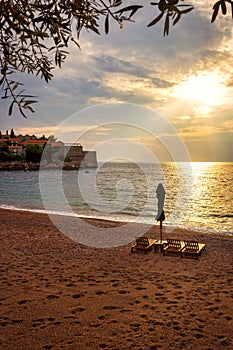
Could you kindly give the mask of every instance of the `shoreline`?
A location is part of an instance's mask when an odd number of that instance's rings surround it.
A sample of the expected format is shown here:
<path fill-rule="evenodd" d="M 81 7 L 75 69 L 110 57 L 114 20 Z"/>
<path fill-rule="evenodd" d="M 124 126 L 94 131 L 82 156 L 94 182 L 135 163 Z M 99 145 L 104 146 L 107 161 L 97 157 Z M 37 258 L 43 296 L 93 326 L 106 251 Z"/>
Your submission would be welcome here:
<path fill-rule="evenodd" d="M 83 170 L 94 169 L 98 168 L 98 164 L 94 165 L 82 165 L 78 162 L 73 161 L 69 162 L 51 162 L 48 164 L 44 164 L 40 162 L 26 162 L 26 160 L 21 160 L 23 161 L 0 161 L 0 171 L 31 171 L 52 170 Z"/>
<path fill-rule="evenodd" d="M 0 209 L 0 238 L 1 242 L 0 291 L 0 347 L 4 350 L 18 349 L 31 350 L 55 350 L 138 349 L 186 350 L 231 349 L 233 345 L 232 335 L 233 317 L 232 295 L 233 279 L 233 239 L 222 235 L 208 235 L 204 233 L 178 229 L 168 234 L 166 238 L 193 239 L 206 243 L 206 249 L 199 260 L 167 256 L 152 251 L 147 254 L 130 253 L 131 243 L 113 248 L 98 248 L 82 245 L 66 237 L 55 227 L 46 214 L 38 214 L 27 212 Z M 96 227 L 107 228 L 124 226 L 124 224 L 105 220 L 84 219 L 90 223 L 89 229 L 95 231 Z M 147 237 L 159 238 L 159 228 L 155 226 L 148 231 Z"/>
<path fill-rule="evenodd" d="M 125 216 L 125 219 L 129 220 L 121 220 L 121 217 L 115 218 L 111 217 L 107 219 L 104 215 L 99 217 L 91 214 L 78 214 L 74 212 L 70 213 L 71 212 L 61 212 L 54 210 L 46 211 L 46 209 L 32 208 L 24 208 L 16 207 L 13 205 L 1 205 L 0 210 L 8 210 L 17 212 L 21 212 L 39 214 L 49 216 L 57 216 L 66 217 L 77 218 L 85 220 L 92 220 L 112 222 L 125 224 L 130 223 L 135 223 L 135 225 L 147 225 L 151 227 L 153 226 L 157 226 L 160 224 L 154 220 L 155 224 L 144 222 L 146 221 L 136 222 Z M 201 228 L 194 227 L 176 226 L 174 230 L 179 230 L 194 231 L 198 233 L 209 235 L 226 237 L 233 238 L 233 233 L 220 232 L 215 229 Z M 169 232 L 172 229 L 173 225 L 164 224 L 164 227 L 167 227 Z"/>

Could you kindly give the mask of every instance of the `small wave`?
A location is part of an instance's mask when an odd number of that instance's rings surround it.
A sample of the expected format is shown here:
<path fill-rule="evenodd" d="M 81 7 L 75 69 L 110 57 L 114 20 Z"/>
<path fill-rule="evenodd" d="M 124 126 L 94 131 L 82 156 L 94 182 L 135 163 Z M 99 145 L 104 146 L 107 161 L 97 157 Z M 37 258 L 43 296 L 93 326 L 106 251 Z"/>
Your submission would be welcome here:
<path fill-rule="evenodd" d="M 221 214 L 223 215 L 219 214 L 210 214 L 209 216 L 221 218 L 233 218 L 233 214 Z"/>
<path fill-rule="evenodd" d="M 98 214 L 79 214 L 72 212 L 61 211 L 55 210 L 35 209 L 31 208 L 26 208 L 18 207 L 11 205 L 0 205 L 0 209 L 29 212 L 34 213 L 50 215 L 58 215 L 62 216 L 73 217 L 91 219 L 96 219 L 109 221 L 122 222 L 135 222 L 135 220 L 121 216 L 116 216 L 116 217 Z"/>
<path fill-rule="evenodd" d="M 78 214 L 70 212 L 66 212 L 53 210 L 37 209 L 31 208 L 24 208 L 18 207 L 11 205 L 0 205 L 0 208 L 3 209 L 18 211 L 23 211 L 36 213 L 45 214 L 50 214 L 66 216 L 71 216 L 80 217 Z"/>
<path fill-rule="evenodd" d="M 217 228 L 210 227 L 212 228 L 205 227 L 201 225 L 198 226 L 194 224 L 193 225 L 185 224 L 186 223 L 179 225 L 176 227 L 183 229 L 191 231 L 195 231 L 207 234 L 213 234 L 220 235 L 233 236 L 233 233 L 232 229 L 224 228 L 225 229 L 220 230 Z"/>
<path fill-rule="evenodd" d="M 70 211 L 48 210 L 36 208 L 28 208 L 16 206 L 12 205 L 0 204 L 0 209 L 5 209 L 9 210 L 35 213 L 49 215 L 56 215 L 70 217 L 74 217 L 82 219 L 93 219 L 109 221 L 117 222 L 145 224 L 150 226 L 152 225 L 156 225 L 155 217 L 150 215 L 137 216 L 131 213 L 127 213 L 120 212 L 117 214 L 102 213 L 93 211 L 93 212 L 89 211 L 81 214 Z M 191 224 L 191 225 L 187 223 L 179 224 L 172 222 L 166 221 L 165 225 L 169 232 L 169 227 L 176 227 L 193 231 L 197 231 L 202 232 L 208 234 L 221 234 L 231 236 L 233 236 L 233 232 L 231 229 L 225 228 L 221 230 L 212 228 L 203 227 L 202 225 L 195 225 L 195 223 Z M 232 217 L 232 215 L 227 215 L 227 217 Z"/>

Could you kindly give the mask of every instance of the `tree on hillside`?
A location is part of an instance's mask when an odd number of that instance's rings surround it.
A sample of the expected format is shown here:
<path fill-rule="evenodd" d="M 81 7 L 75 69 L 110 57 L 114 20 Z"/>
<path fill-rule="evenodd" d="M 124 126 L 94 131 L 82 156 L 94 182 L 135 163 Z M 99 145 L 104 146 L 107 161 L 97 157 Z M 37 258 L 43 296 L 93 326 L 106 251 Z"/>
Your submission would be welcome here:
<path fill-rule="evenodd" d="M 1 142 L 0 145 L 0 151 L 2 152 L 6 152 L 6 154 L 9 150 L 9 144 L 8 146 L 7 142 Z"/>
<path fill-rule="evenodd" d="M 34 144 L 28 144 L 26 147 L 26 162 L 40 163 L 42 155 L 43 151 L 43 149 L 40 145 Z"/>
<path fill-rule="evenodd" d="M 16 137 L 14 133 L 14 131 L 15 130 L 11 129 L 10 137 L 11 139 Z"/>
<path fill-rule="evenodd" d="M 21 83 L 13 78 L 14 73 L 19 72 L 38 75 L 48 83 L 53 77 L 52 70 L 57 66 L 61 67 L 68 53 L 68 47 L 72 41 L 80 48 L 79 42 L 80 32 L 85 29 L 100 35 L 100 22 L 103 22 L 105 34 L 109 33 L 110 21 L 116 21 L 122 29 L 125 21 L 133 22 L 134 15 L 144 7 L 140 5 L 134 5 L 126 6 L 124 0 L 41 0 L 34 1 L 22 0 L 1 0 L 0 5 L 0 84 L 3 94 L 2 99 L 10 97 L 12 101 L 9 107 L 9 115 L 11 115 L 15 104 L 25 118 L 28 111 L 33 112 L 32 104 L 37 102 L 34 97 L 25 93 Z M 193 10 L 193 6 L 184 4 L 183 0 L 160 0 L 156 2 L 150 2 L 151 7 L 156 8 L 155 14 L 147 26 L 152 27 L 164 18 L 164 37 L 169 34 L 170 26 L 175 24 L 186 14 Z M 224 16 L 227 12 L 227 4 L 231 4 L 231 11 L 233 15 L 233 0 L 218 0 L 213 7 L 212 23 L 216 18 L 220 9 Z"/>
<path fill-rule="evenodd" d="M 52 142 L 56 142 L 57 138 L 56 139 L 54 135 L 50 135 L 48 138 L 48 140 Z"/>

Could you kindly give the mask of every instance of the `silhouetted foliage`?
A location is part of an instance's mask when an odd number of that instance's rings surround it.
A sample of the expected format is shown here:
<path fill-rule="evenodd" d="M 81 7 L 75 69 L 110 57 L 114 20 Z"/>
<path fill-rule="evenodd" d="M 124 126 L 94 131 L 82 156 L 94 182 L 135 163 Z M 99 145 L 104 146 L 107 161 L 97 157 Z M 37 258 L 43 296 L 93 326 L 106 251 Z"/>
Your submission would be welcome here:
<path fill-rule="evenodd" d="M 24 160 L 24 157 L 20 155 L 16 154 L 12 154 L 12 153 L 8 151 L 9 152 L 2 151 L 0 148 L 0 162 L 9 162 L 20 161 Z"/>
<path fill-rule="evenodd" d="M 231 8 L 231 14 L 233 19 L 233 1 L 231 0 L 220 0 L 215 3 L 213 7 L 213 12 L 212 16 L 211 23 L 213 23 L 217 17 L 219 12 L 220 7 L 223 15 L 226 15 L 227 13 L 227 7 L 226 3 L 230 4 Z"/>
<path fill-rule="evenodd" d="M 80 50 L 79 40 L 81 31 L 85 29 L 100 35 L 99 23 L 103 20 L 105 33 L 108 34 L 110 29 L 110 19 L 117 22 L 122 29 L 126 21 L 134 22 L 133 16 L 144 7 L 138 4 L 127 6 L 122 5 L 127 2 L 123 0 L 39 0 L 35 1 L 21 0 L 2 0 L 0 4 L 0 68 L 1 72 L 0 79 L 0 84 L 3 94 L 2 99 L 10 97 L 12 101 L 9 107 L 9 115 L 12 114 L 15 104 L 19 109 L 20 113 L 25 117 L 27 112 L 34 112 L 32 105 L 38 101 L 34 97 L 24 92 L 23 84 L 13 78 L 14 73 L 19 72 L 38 75 L 48 83 L 53 77 L 52 71 L 56 66 L 61 67 L 68 54 L 68 48 L 71 42 L 75 43 Z M 193 6 L 184 4 L 182 0 L 161 0 L 157 2 L 151 2 L 152 7 L 156 7 L 159 12 L 148 25 L 148 28 L 158 23 L 161 19 L 165 18 L 163 34 L 168 36 L 171 24 L 175 25 L 183 16 L 193 10 Z M 223 15 L 227 13 L 226 3 L 231 4 L 231 11 L 233 16 L 233 0 L 221 0 L 216 2 L 213 8 L 212 22 L 216 20 L 220 7 Z"/>
<path fill-rule="evenodd" d="M 11 160 L 11 157 L 8 152 L 5 152 L 0 150 L 0 162 L 4 162 L 9 161 L 10 158 Z"/>
<path fill-rule="evenodd" d="M 57 138 L 56 139 L 54 135 L 50 135 L 48 138 L 48 140 L 52 142 L 56 142 Z"/>
<path fill-rule="evenodd" d="M 30 144 L 26 146 L 26 162 L 40 163 L 42 155 L 43 151 L 43 148 L 39 145 Z"/>
<path fill-rule="evenodd" d="M 0 145 L 0 151 L 2 152 L 6 152 L 6 154 L 9 150 L 9 144 L 8 146 L 7 142 L 1 142 Z"/>
<path fill-rule="evenodd" d="M 168 35 L 169 33 L 170 21 L 171 20 L 173 25 L 175 25 L 180 20 L 182 15 L 186 14 L 191 11 L 194 7 L 190 5 L 183 4 L 179 4 L 179 0 L 161 0 L 158 2 L 151 2 L 151 5 L 159 6 L 158 7 L 160 14 L 148 24 L 148 28 L 158 23 L 163 17 L 165 14 L 164 32 L 164 36 Z M 182 7 L 186 7 L 186 8 L 182 10 L 180 8 Z"/>
<path fill-rule="evenodd" d="M 15 130 L 11 129 L 10 137 L 11 139 L 16 137 L 14 133 L 14 131 Z"/>

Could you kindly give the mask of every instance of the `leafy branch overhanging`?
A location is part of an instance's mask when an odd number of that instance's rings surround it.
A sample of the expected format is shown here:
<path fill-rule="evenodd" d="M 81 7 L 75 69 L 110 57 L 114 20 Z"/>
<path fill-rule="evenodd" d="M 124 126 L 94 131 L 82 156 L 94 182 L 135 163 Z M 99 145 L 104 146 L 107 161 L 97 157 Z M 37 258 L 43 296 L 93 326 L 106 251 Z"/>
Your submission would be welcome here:
<path fill-rule="evenodd" d="M 26 93 L 22 83 L 13 78 L 14 74 L 18 72 L 33 74 L 48 82 L 53 78 L 52 70 L 57 66 L 61 67 L 68 54 L 68 48 L 71 42 L 75 43 L 80 50 L 79 40 L 81 31 L 85 29 L 100 35 L 100 22 L 104 24 L 104 30 L 107 35 L 110 29 L 110 20 L 117 22 L 122 30 L 126 21 L 134 23 L 134 15 L 143 9 L 142 5 L 123 6 L 124 0 L 39 0 L 35 1 L 25 0 L 1 0 L 0 5 L 0 82 L 3 99 L 11 98 L 8 115 L 13 113 L 13 107 L 17 106 L 21 114 L 27 118 L 27 112 L 34 112 L 32 105 L 38 101 L 34 97 Z M 164 17 L 164 24 L 163 35 L 168 37 L 171 26 L 177 24 L 183 16 L 194 9 L 193 5 L 184 4 L 184 0 L 161 0 L 149 3 L 155 11 L 155 16 L 146 27 L 153 27 Z M 227 4 L 231 5 L 231 13 L 233 19 L 233 0 L 219 0 L 214 4 L 211 22 L 216 21 L 220 8 L 223 15 L 227 14 Z"/>

